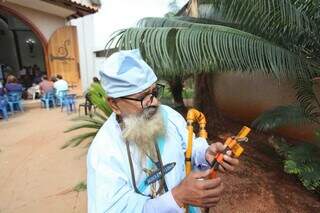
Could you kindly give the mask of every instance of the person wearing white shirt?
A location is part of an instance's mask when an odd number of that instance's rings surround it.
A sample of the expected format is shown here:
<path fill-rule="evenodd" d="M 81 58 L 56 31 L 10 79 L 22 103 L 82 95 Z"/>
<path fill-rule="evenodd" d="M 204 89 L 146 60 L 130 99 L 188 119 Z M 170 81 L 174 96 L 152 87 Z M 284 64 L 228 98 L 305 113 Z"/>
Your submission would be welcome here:
<path fill-rule="evenodd" d="M 157 78 L 153 71 L 143 60 L 138 49 L 135 50 L 121 51 L 113 54 L 106 60 L 100 72 L 102 86 L 108 94 L 107 100 L 113 111 L 111 115 L 98 132 L 89 149 L 87 159 L 87 177 L 88 213 L 112 212 L 116 213 L 123 212 L 148 213 L 163 212 L 184 212 L 184 205 L 191 205 L 189 212 L 200 212 L 199 207 L 209 208 L 216 205 L 222 195 L 223 185 L 220 178 L 207 179 L 211 172 L 210 165 L 216 153 L 223 151 L 223 144 L 214 142 L 210 147 L 204 138 L 195 138 L 191 161 L 194 169 L 187 177 L 185 173 L 185 153 L 187 146 L 187 136 L 186 121 L 178 112 L 167 106 L 160 104 L 159 98 L 163 90 L 163 85 L 157 84 Z M 221 169 L 230 171 L 238 164 L 238 160 L 225 154 Z"/>
<path fill-rule="evenodd" d="M 56 78 L 58 79 L 56 80 L 58 81 L 54 82 L 53 86 L 56 91 L 56 95 L 59 97 L 61 93 L 61 91 L 67 91 L 68 89 L 68 83 L 64 80 L 62 76 L 58 74 Z"/>

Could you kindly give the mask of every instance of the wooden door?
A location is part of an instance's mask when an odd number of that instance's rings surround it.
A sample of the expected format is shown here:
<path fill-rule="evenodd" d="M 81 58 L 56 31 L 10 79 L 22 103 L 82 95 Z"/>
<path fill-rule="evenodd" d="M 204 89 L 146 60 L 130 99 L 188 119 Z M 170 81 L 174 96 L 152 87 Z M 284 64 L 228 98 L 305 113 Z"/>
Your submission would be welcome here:
<path fill-rule="evenodd" d="M 81 93 L 81 80 L 79 62 L 78 42 L 77 37 L 77 31 L 75 26 L 66 26 L 56 30 L 51 37 L 48 44 L 48 55 L 50 70 L 50 75 L 54 76 L 58 74 L 62 75 L 64 79 L 68 82 L 70 90 L 76 93 Z"/>

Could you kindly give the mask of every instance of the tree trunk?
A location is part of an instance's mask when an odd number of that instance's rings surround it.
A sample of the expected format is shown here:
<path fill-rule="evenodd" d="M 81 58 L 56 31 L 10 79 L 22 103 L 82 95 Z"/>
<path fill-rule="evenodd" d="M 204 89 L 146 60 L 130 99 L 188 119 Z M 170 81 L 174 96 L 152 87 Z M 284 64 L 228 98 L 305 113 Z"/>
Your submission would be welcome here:
<path fill-rule="evenodd" d="M 186 110 L 187 110 L 185 105 L 184 102 L 182 94 L 183 90 L 183 85 L 184 79 L 179 77 L 180 76 L 177 76 L 172 79 L 173 80 L 168 80 L 169 86 L 170 86 L 170 90 L 172 94 L 174 101 L 175 106 L 174 108 L 178 111 L 184 115 L 185 113 L 186 115 Z"/>
<path fill-rule="evenodd" d="M 217 107 L 213 85 L 214 81 L 214 74 L 199 74 L 196 78 L 195 87 L 195 91 L 194 104 L 198 110 L 199 110 L 205 114 L 207 121 L 207 129 L 209 136 L 209 138 L 213 138 L 219 135 L 219 133 L 223 132 L 223 125 L 224 121 L 223 117 L 219 111 Z"/>

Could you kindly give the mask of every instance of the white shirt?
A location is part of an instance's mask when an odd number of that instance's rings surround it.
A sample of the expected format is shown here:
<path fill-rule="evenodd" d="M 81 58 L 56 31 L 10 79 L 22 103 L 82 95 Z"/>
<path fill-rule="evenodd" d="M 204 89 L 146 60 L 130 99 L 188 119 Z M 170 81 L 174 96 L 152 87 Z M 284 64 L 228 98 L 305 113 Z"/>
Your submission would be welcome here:
<path fill-rule="evenodd" d="M 54 83 L 53 87 L 55 88 L 56 92 L 57 95 L 59 93 L 59 91 L 68 90 L 68 84 L 65 80 L 61 79 L 55 82 Z"/>
<path fill-rule="evenodd" d="M 154 199 L 139 194 L 134 191 L 125 143 L 121 135 L 121 130 L 114 113 L 112 114 L 99 131 L 90 146 L 87 158 L 87 182 L 88 204 L 88 213 L 112 212 L 116 213 L 123 212 L 146 212 L 150 213 L 157 212 L 183 212 L 183 209 L 177 205 L 172 195 L 170 190 L 181 182 L 185 175 L 185 159 L 184 155 L 187 147 L 187 135 L 186 122 L 182 116 L 168 106 L 161 105 L 161 110 L 165 111 L 167 115 L 167 131 L 163 148 L 162 157 L 163 165 L 173 162 L 177 164 L 170 172 L 165 175 L 165 180 L 170 191 Z M 205 152 L 208 146 L 206 140 L 202 138 L 195 138 L 193 145 L 192 164 L 198 167 L 205 164 L 207 165 L 205 158 Z M 132 157 L 137 185 L 145 180 L 145 175 L 139 163 L 139 157 L 133 153 Z M 147 194 L 151 191 L 149 187 L 142 193 Z"/>

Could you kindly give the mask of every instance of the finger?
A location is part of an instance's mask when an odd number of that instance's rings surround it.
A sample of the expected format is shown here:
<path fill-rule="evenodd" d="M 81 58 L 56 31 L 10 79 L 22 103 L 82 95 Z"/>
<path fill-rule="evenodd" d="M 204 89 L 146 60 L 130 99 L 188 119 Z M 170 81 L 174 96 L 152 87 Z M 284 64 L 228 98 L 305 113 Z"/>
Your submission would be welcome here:
<path fill-rule="evenodd" d="M 219 202 L 211 202 L 213 203 L 204 204 L 201 206 L 199 207 L 205 208 L 209 208 L 216 207 L 218 203 Z"/>
<path fill-rule="evenodd" d="M 224 184 L 222 183 L 220 184 L 216 187 L 212 189 L 206 191 L 205 194 L 204 198 L 207 199 L 205 198 L 210 198 L 219 197 L 224 189 Z"/>
<path fill-rule="evenodd" d="M 220 142 L 216 142 L 212 144 L 211 144 L 208 149 L 208 153 L 212 155 L 214 155 L 218 152 L 222 152 L 220 150 L 222 149 L 223 151 L 223 144 Z"/>
<path fill-rule="evenodd" d="M 220 164 L 218 168 L 220 172 L 224 173 L 225 171 L 224 167 Z"/>
<path fill-rule="evenodd" d="M 233 155 L 232 154 L 232 151 L 230 150 L 229 150 L 225 153 L 229 156 Z"/>
<path fill-rule="evenodd" d="M 223 167 L 223 171 L 234 171 L 234 167 L 229 164 L 225 162 L 221 162 L 223 163 L 219 164 Z"/>
<path fill-rule="evenodd" d="M 211 207 L 217 204 L 220 200 L 221 199 L 219 195 L 218 197 L 214 197 L 206 199 L 203 200 L 203 204 L 207 206 L 207 207 Z"/>
<path fill-rule="evenodd" d="M 225 148 L 224 146 L 221 142 L 217 142 L 213 144 L 209 147 L 212 148 L 213 148 L 215 153 L 219 152 L 223 152 Z"/>
<path fill-rule="evenodd" d="M 239 160 L 237 158 L 233 158 L 227 155 L 224 155 L 223 157 L 225 162 L 229 163 L 230 165 L 235 166 L 239 164 Z"/>
<path fill-rule="evenodd" d="M 199 183 L 199 187 L 202 189 L 206 190 L 213 189 L 217 187 L 221 184 L 221 178 L 219 177 L 212 179 L 203 180 Z"/>
<path fill-rule="evenodd" d="M 191 172 L 191 176 L 196 179 L 198 179 L 205 178 L 209 176 L 211 172 L 211 169 L 210 169 L 203 171 Z"/>

